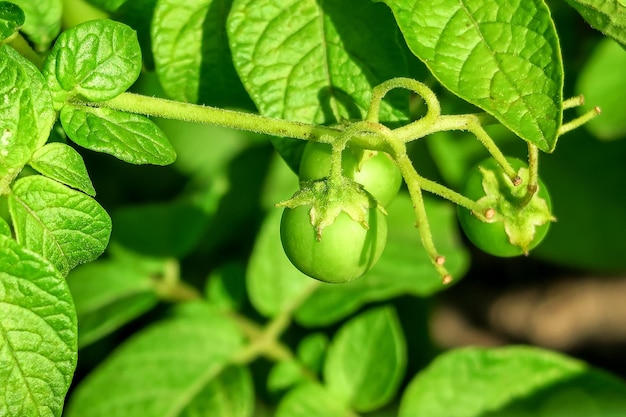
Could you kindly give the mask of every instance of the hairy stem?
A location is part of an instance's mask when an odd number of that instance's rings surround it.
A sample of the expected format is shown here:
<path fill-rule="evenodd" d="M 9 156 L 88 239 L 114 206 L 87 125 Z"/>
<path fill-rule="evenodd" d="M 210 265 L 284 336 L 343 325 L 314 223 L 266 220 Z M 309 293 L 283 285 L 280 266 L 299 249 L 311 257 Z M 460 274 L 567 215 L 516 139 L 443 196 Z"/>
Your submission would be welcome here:
<path fill-rule="evenodd" d="M 429 87 L 422 83 L 409 78 L 394 78 L 383 83 L 375 87 L 372 92 L 372 97 L 368 113 L 366 117 L 366 121 L 371 122 L 378 123 L 379 119 L 379 111 L 382 100 L 387 93 L 393 89 L 402 88 L 412 91 L 421 97 L 427 105 L 427 115 L 412 123 L 414 128 L 423 129 L 429 126 L 440 116 L 441 108 L 439 101 L 434 93 Z"/>
<path fill-rule="evenodd" d="M 597 106 L 580 116 L 574 119 L 567 123 L 562 124 L 558 131 L 559 136 L 560 136 L 583 125 L 597 116 L 601 113 L 601 109 Z"/>
<path fill-rule="evenodd" d="M 417 224 L 424 249 L 425 249 L 435 268 L 441 277 L 443 283 L 448 284 L 452 282 L 452 278 L 444 265 L 445 261 L 445 257 L 439 254 L 434 244 L 427 215 L 424 204 L 422 192 L 420 185 L 422 178 L 417 174 L 407 153 L 406 148 L 404 143 L 397 141 L 390 137 L 389 142 L 392 151 L 391 154 L 398 166 L 407 185 L 410 196 L 413 203 Z"/>
<path fill-rule="evenodd" d="M 262 116 L 257 114 L 241 112 L 153 97 L 129 93 L 124 93 L 108 101 L 81 103 L 88 106 L 105 107 L 121 111 L 177 120 L 202 123 L 277 136 L 317 141 L 323 136 L 327 137 L 328 144 L 332 139 L 340 134 L 342 130 L 324 126 L 284 120 Z"/>
<path fill-rule="evenodd" d="M 31 62 L 41 70 L 43 66 L 44 62 L 44 58 L 35 51 L 21 34 L 22 33 L 18 33 L 15 37 L 12 38 L 9 44 L 25 58 Z"/>
<path fill-rule="evenodd" d="M 508 162 L 502 152 L 489 135 L 483 128 L 483 124 L 491 119 L 490 116 L 484 115 L 466 114 L 464 115 L 440 115 L 430 126 L 424 127 L 413 123 L 396 129 L 392 131 L 394 137 L 405 142 L 423 137 L 437 132 L 457 130 L 462 131 L 467 131 L 474 134 L 481 143 L 501 167 L 514 184 L 519 184 L 520 180 L 512 166 Z"/>

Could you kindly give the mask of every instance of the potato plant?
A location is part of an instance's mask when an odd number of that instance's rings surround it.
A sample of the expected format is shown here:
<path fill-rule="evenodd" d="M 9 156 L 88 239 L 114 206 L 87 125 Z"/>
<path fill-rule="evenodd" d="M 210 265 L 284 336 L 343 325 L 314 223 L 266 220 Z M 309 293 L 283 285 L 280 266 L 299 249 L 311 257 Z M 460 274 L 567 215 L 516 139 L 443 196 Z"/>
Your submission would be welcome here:
<path fill-rule="evenodd" d="M 622 95 L 626 88 L 626 7 L 621 0 L 513 1 L 315 0 L 13 0 L 0 3 L 0 416 L 136 417 L 209 416 L 241 417 L 388 416 L 412 417 L 541 415 L 598 416 L 626 414 L 626 385 L 621 378 L 573 356 L 537 346 L 512 345 L 445 348 L 427 335 L 432 304 L 497 257 L 527 256 L 521 260 L 584 271 L 626 271 L 624 197 L 620 190 L 626 126 Z"/>

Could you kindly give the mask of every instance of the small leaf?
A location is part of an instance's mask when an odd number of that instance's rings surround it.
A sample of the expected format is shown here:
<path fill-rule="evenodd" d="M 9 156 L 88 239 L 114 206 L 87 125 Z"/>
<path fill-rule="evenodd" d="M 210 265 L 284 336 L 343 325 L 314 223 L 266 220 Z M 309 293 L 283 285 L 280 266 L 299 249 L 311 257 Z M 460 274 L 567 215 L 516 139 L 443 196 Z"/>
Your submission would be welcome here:
<path fill-rule="evenodd" d="M 241 83 L 233 65 L 231 52 L 229 48 L 225 25 L 232 1 L 190 0 L 182 3 L 176 0 L 162 0 L 157 3 L 151 28 L 154 58 L 157 73 L 167 95 L 176 100 L 220 106 L 254 107 Z"/>
<path fill-rule="evenodd" d="M 393 11 L 397 22 L 411 51 L 426 64 L 434 76 L 448 89 L 465 100 L 482 108 L 523 139 L 538 146 L 543 151 L 550 152 L 554 149 L 562 119 L 563 66 L 558 38 L 549 10 L 543 0 L 511 1 L 500 0 L 485 7 L 483 0 L 470 0 L 462 2 L 455 0 L 446 0 L 435 2 L 416 0 L 378 0 L 387 4 Z"/>
<path fill-rule="evenodd" d="M 294 360 L 285 360 L 275 364 L 271 369 L 267 379 L 267 389 L 271 392 L 276 393 L 290 388 L 299 383 L 307 381 L 306 377 L 300 364 Z"/>
<path fill-rule="evenodd" d="M 75 302 L 79 325 L 79 334 L 78 343 L 81 348 L 116 330 L 128 322 L 153 308 L 158 303 L 158 298 L 155 292 L 154 279 L 162 276 L 167 264 L 165 260 L 148 259 L 137 255 L 127 258 L 113 257 L 109 260 L 99 261 L 80 266 L 69 273 L 67 281 Z"/>
<path fill-rule="evenodd" d="M 76 317 L 72 298 L 64 279 L 49 262 L 19 245 L 16 241 L 0 234 L 0 364 L 0 399 L 0 416 L 30 416 L 37 417 L 60 416 L 66 394 L 72 380 L 77 360 L 77 340 Z"/>
<path fill-rule="evenodd" d="M 211 417 L 252 417 L 255 405 L 254 388 L 250 372 L 247 368 L 239 366 L 230 366 L 224 370 L 208 384 L 203 389 L 185 409 L 180 415 L 180 417 L 197 417 L 206 416 L 208 411 Z"/>
<path fill-rule="evenodd" d="M 584 67 L 578 76 L 576 88 L 577 93 L 583 95 L 587 104 L 600 107 L 602 112 L 600 117 L 591 120 L 584 125 L 593 135 L 600 139 L 607 140 L 617 139 L 626 137 L 626 117 L 624 117 L 623 100 L 622 92 L 626 90 L 626 79 L 614 68 L 626 68 L 626 51 L 615 42 L 605 38 L 595 48 L 593 53 L 586 62 Z M 589 109 L 580 108 L 580 114 Z M 626 16 L 626 7 L 623 12 Z"/>
<path fill-rule="evenodd" d="M 199 394 L 224 371 L 232 357 L 242 346 L 243 340 L 236 326 L 223 316 L 203 303 L 186 303 L 177 307 L 171 317 L 156 323 L 131 337 L 80 383 L 71 398 L 67 410 L 67 417 L 138 417 L 155 417 L 178 416 L 193 403 L 195 397 Z"/>
<path fill-rule="evenodd" d="M 226 311 L 231 311 L 240 309 L 246 301 L 245 272 L 245 266 L 239 263 L 234 262 L 230 262 L 220 266 L 210 273 L 205 289 L 205 294 L 209 303 Z"/>
<path fill-rule="evenodd" d="M 294 0 L 268 2 L 264 0 L 234 0 L 227 24 L 228 36 L 235 66 L 246 89 L 261 113 L 267 116 L 310 123 L 327 124 L 337 123 L 344 119 L 361 119 L 369 106 L 372 87 L 390 78 L 407 75 L 406 60 L 397 38 L 396 27 L 390 14 L 385 8 L 367 1 L 359 3 L 357 8 L 352 2 L 338 1 Z M 273 143 L 292 169 L 297 171 L 304 142 L 284 139 L 274 139 Z M 381 120 L 391 121 L 405 119 L 409 101 L 406 95 L 395 103 L 384 102 L 381 108 Z"/>
<path fill-rule="evenodd" d="M 167 165 L 173 162 L 176 157 L 175 151 L 161 130 L 149 119 L 140 115 L 117 111 L 105 108 L 93 108 L 68 105 L 63 106 L 60 116 L 61 122 L 69 137 L 77 144 L 93 151 L 106 153 L 126 162 L 136 164 L 144 164 Z"/>
<path fill-rule="evenodd" d="M 441 355 L 427 368 L 415 377 L 404 392 L 399 413 L 399 417 L 479 417 L 488 415 L 517 416 L 558 415 L 572 417 L 597 417 L 621 415 L 626 406 L 626 385 L 613 376 L 587 367 L 583 363 L 560 354 L 532 347 L 506 347 L 497 349 L 475 348 L 458 349 Z"/>
<path fill-rule="evenodd" d="M 393 398 L 403 377 L 406 361 L 406 347 L 401 327 L 394 310 L 389 307 L 381 307 L 361 314 L 342 326 L 333 340 L 329 348 L 324 368 L 324 379 L 330 392 L 341 398 L 356 411 L 372 411 L 384 405 Z"/>
<path fill-rule="evenodd" d="M 568 4 L 578 11 L 583 18 L 593 27 L 618 42 L 624 48 L 626 48 L 626 3 L 622 0 L 566 0 Z"/>
<path fill-rule="evenodd" d="M 297 350 L 297 356 L 303 364 L 307 366 L 312 371 L 316 373 L 320 371 L 325 357 L 329 342 L 327 336 L 323 333 L 310 333 L 299 343 Z"/>
<path fill-rule="evenodd" d="M 63 143 L 56 142 L 49 143 L 40 148 L 34 153 L 32 158 L 29 163 L 33 168 L 42 174 L 53 179 L 84 192 L 93 197 L 96 193 L 88 174 L 85 164 L 81 155 L 71 147 Z"/>
<path fill-rule="evenodd" d="M 41 74 L 35 66 L 10 47 L 0 45 L 0 102 L 0 158 L 2 162 L 0 166 L 0 194 L 5 193 L 10 183 L 28 161 L 36 149 L 44 144 L 49 135 L 55 119 L 55 114 L 52 107 L 52 101 Z"/>
<path fill-rule="evenodd" d="M 2 1 L 0 4 L 0 43 L 5 40 L 11 37 L 20 30 L 25 20 L 25 15 L 22 9 L 13 3 Z"/>
<path fill-rule="evenodd" d="M 128 89 L 138 77 L 142 66 L 140 47 L 134 30 L 124 24 L 110 20 L 103 19 L 87 21 L 65 31 L 59 36 L 45 62 L 43 71 L 54 99 L 55 109 L 59 110 L 65 102 L 77 96 L 90 101 L 104 101 L 115 97 Z"/>
<path fill-rule="evenodd" d="M 29 0 L 11 0 L 11 3 L 15 3 L 24 11 L 26 18 L 22 30 L 36 46 L 38 51 L 46 51 L 50 45 L 58 35 L 61 29 L 61 21 L 63 8 L 62 4 L 62 0 L 39 0 L 35 1 Z"/>
<path fill-rule="evenodd" d="M 385 300 L 406 294 L 421 296 L 428 296 L 448 288 L 441 281 L 422 245 L 418 231 L 414 228 L 415 216 L 411 200 L 406 193 L 400 193 L 387 209 L 388 237 L 385 249 L 377 264 L 365 275 L 358 280 L 340 285 L 320 285 L 296 312 L 296 321 L 307 326 L 323 326 L 337 321 L 353 312 L 366 303 Z M 454 207 L 450 203 L 426 197 L 425 202 L 431 228 L 437 248 L 446 258 L 446 266 L 455 280 L 460 280 L 469 266 L 469 254 L 461 241 Z"/>
<path fill-rule="evenodd" d="M 10 226 L 6 220 L 4 218 L 0 217 L 0 235 L 2 235 L 8 237 L 12 237 L 12 234 Z"/>
<path fill-rule="evenodd" d="M 100 256 L 106 247 L 111 231 L 111 221 L 105 210 L 94 200 L 85 194 L 71 189 L 53 180 L 37 175 L 32 175 L 20 179 L 14 183 L 9 199 L 9 208 L 15 229 L 16 239 L 27 248 L 44 256 L 64 275 L 71 269 L 81 263 L 88 262 Z"/>
<path fill-rule="evenodd" d="M 344 417 L 351 415 L 349 410 L 342 403 L 323 387 L 319 385 L 310 383 L 298 387 L 290 391 L 281 401 L 276 412 L 275 417 L 318 417 L 322 416 L 327 417 Z"/>

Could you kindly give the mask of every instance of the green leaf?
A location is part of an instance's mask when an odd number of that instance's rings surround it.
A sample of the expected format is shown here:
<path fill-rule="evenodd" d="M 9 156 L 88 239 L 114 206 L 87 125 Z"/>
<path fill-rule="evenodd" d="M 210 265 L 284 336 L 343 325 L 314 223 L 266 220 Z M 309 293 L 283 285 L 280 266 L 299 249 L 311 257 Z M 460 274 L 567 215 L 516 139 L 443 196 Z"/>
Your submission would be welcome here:
<path fill-rule="evenodd" d="M 568 139 L 560 144 L 559 151 L 540 161 L 540 173 L 546 185 L 550 189 L 556 222 L 552 224 L 549 232 L 543 242 L 535 248 L 531 255 L 568 268 L 581 268 L 593 271 L 605 271 L 611 273 L 626 270 L 626 258 L 621 254 L 626 253 L 626 239 L 621 231 L 626 229 L 626 219 L 624 215 L 626 204 L 626 193 L 616 191 L 622 188 L 626 147 L 626 140 L 607 142 L 601 142 L 594 138 L 584 128 L 568 133 Z M 589 213 L 601 213 L 601 215 L 589 215 Z"/>
<path fill-rule="evenodd" d="M 406 59 L 398 42 L 395 24 L 390 14 L 383 6 L 361 1 L 356 8 L 353 2 L 304 0 L 271 1 L 261 0 L 234 0 L 228 20 L 227 29 L 234 63 L 244 85 L 261 113 L 268 116 L 311 123 L 336 123 L 344 119 L 361 119 L 369 106 L 372 87 L 390 78 L 407 75 Z M 297 172 L 303 145 L 302 141 L 275 139 L 273 143 L 290 166 Z M 406 95 L 393 105 L 386 101 L 381 108 L 381 120 L 404 120 L 408 102 Z"/>
<path fill-rule="evenodd" d="M 329 342 L 327 336 L 323 333 L 310 333 L 300 342 L 297 348 L 297 356 L 301 362 L 311 370 L 316 373 L 320 371 L 325 357 Z"/>
<path fill-rule="evenodd" d="M 77 144 L 93 151 L 106 153 L 126 162 L 136 164 L 144 164 L 167 165 L 172 163 L 176 157 L 175 151 L 162 131 L 149 119 L 140 115 L 122 112 L 104 108 L 93 108 L 68 104 L 62 108 L 60 116 L 61 122 L 69 137 Z"/>
<path fill-rule="evenodd" d="M 11 229 L 8 223 L 4 218 L 0 217 L 0 235 L 2 235 L 8 237 L 12 237 L 12 234 Z"/>
<path fill-rule="evenodd" d="M 272 317 L 291 307 L 294 300 L 305 297 L 320 285 L 325 285 L 305 275 L 299 271 L 293 266 L 284 253 L 280 239 L 279 229 L 281 214 L 281 210 L 271 209 L 262 225 L 249 260 L 246 282 L 251 303 L 259 312 L 266 316 Z"/>
<path fill-rule="evenodd" d="M 538 146 L 543 151 L 550 152 L 554 149 L 562 119 L 563 66 L 558 38 L 549 10 L 543 0 L 511 1 L 500 0 L 485 7 L 483 0 L 470 0 L 463 2 L 452 0 L 433 2 L 414 0 L 379 0 L 387 4 L 393 11 L 397 22 L 411 51 L 425 63 L 435 77 L 448 89 L 465 100 L 480 107 L 492 115 L 523 139 Z"/>
<path fill-rule="evenodd" d="M 0 3 L 0 43 L 11 37 L 20 30 L 25 20 L 25 15 L 22 9 L 13 3 L 4 1 Z"/>
<path fill-rule="evenodd" d="M 600 107 L 602 111 L 601 115 L 585 124 L 586 128 L 599 139 L 610 140 L 626 137 L 626 117 L 624 117 L 623 100 L 622 92 L 626 90 L 626 77 L 621 76 L 620 71 L 615 71 L 615 68 L 626 68 L 626 51 L 612 40 L 604 38 L 596 47 L 591 57 L 587 60 L 583 69 L 579 74 L 576 87 L 577 93 L 584 95 L 585 101 L 591 105 Z M 580 113 L 588 110 L 581 108 Z"/>
<path fill-rule="evenodd" d="M 624 48 L 626 48 L 626 3 L 622 0 L 566 0 L 567 3 L 579 12 L 582 17 L 593 27 L 618 42 Z"/>
<path fill-rule="evenodd" d="M 242 346 L 243 340 L 234 324 L 204 303 L 187 303 L 178 306 L 171 317 L 156 323 L 136 334 L 123 344 L 85 379 L 78 386 L 70 400 L 67 412 L 67 417 L 95 417 L 99 416 L 136 417 L 155 417 L 178 416 L 193 403 L 195 398 L 224 371 L 232 357 Z"/>
<path fill-rule="evenodd" d="M 306 382 L 308 381 L 301 365 L 295 360 L 285 360 L 275 364 L 271 369 L 267 379 L 267 388 L 269 391 L 274 393 L 286 390 L 299 383 Z"/>
<path fill-rule="evenodd" d="M 55 120 L 55 116 L 50 95 L 44 84 L 43 77 L 37 68 L 9 46 L 0 46 L 0 103 L 0 157 L 2 161 L 0 165 L 0 194 L 4 193 L 11 182 L 31 157 L 34 151 L 45 143 Z"/>
<path fill-rule="evenodd" d="M 345 417 L 350 414 L 350 410 L 322 386 L 310 383 L 298 387 L 290 391 L 281 401 L 275 414 L 275 417 L 318 417 L 322 416 L 327 417 Z"/>
<path fill-rule="evenodd" d="M 44 256 L 64 275 L 78 264 L 93 260 L 102 254 L 108 242 L 111 231 L 111 221 L 105 210 L 92 198 L 80 192 L 71 189 L 53 180 L 37 175 L 31 175 L 16 181 L 9 196 L 9 208 L 15 229 L 16 239 L 27 248 Z"/>
<path fill-rule="evenodd" d="M 64 279 L 49 262 L 19 245 L 16 241 L 0 234 L 0 364 L 0 382 L 0 416 L 60 416 L 66 394 L 69 388 L 77 362 L 77 340 L 76 317 L 72 298 Z"/>
<path fill-rule="evenodd" d="M 209 415 L 212 417 L 252 417 L 255 405 L 254 388 L 250 372 L 247 368 L 239 366 L 232 366 L 227 368 L 208 384 L 203 389 L 185 409 L 180 415 L 182 417 L 199 417 Z"/>
<path fill-rule="evenodd" d="M 29 0 L 11 0 L 11 3 L 15 3 L 24 11 L 26 18 L 24 25 L 21 29 L 36 46 L 39 51 L 46 51 L 50 45 L 58 35 L 61 29 L 61 21 L 63 9 L 62 0 L 39 0 L 35 1 Z"/>
<path fill-rule="evenodd" d="M 134 30 L 121 23 L 105 19 L 88 21 L 65 31 L 59 36 L 45 62 L 43 70 L 55 103 L 55 109 L 60 110 L 66 101 L 76 97 L 91 101 L 104 101 L 115 97 L 128 89 L 135 81 L 140 73 L 142 65 L 140 47 Z"/>
<path fill-rule="evenodd" d="M 143 254 L 162 257 L 168 256 L 180 258 L 190 253 L 196 246 L 205 232 L 209 218 L 201 208 L 188 201 L 170 201 L 172 202 L 146 204 L 119 208 L 112 213 L 114 228 L 112 239 L 126 247 Z"/>
<path fill-rule="evenodd" d="M 225 25 L 232 1 L 192 0 L 182 3 L 176 0 L 162 0 L 157 3 L 151 29 L 154 59 L 157 73 L 167 95 L 177 100 L 222 106 L 253 107 L 235 71 L 226 33 Z"/>
<path fill-rule="evenodd" d="M 395 311 L 390 307 L 380 307 L 358 315 L 342 326 L 334 338 L 328 351 L 324 369 L 324 378 L 327 389 L 341 399 L 353 409 L 362 412 L 374 410 L 388 403 L 394 396 L 402 379 L 406 364 L 406 347 L 403 333 Z"/>
<path fill-rule="evenodd" d="M 166 260 L 147 258 L 134 254 L 126 257 L 113 257 L 109 260 L 99 261 L 80 266 L 70 272 L 67 277 L 67 281 L 75 302 L 79 325 L 79 332 L 78 343 L 81 348 L 96 341 L 119 328 L 137 317 L 153 308 L 159 301 L 155 291 L 155 280 L 164 275 L 168 264 Z"/>
<path fill-rule="evenodd" d="M 328 338 L 324 333 L 311 333 L 304 337 L 297 347 L 297 359 L 286 360 L 276 363 L 272 369 L 269 375 L 267 384 L 270 391 L 275 392 L 287 389 L 297 384 L 311 381 L 312 374 L 318 376 L 321 370 L 329 343 Z"/>
<path fill-rule="evenodd" d="M 63 143 L 55 142 L 44 145 L 36 151 L 29 163 L 33 168 L 42 174 L 84 192 L 93 197 L 96 193 L 88 174 L 85 164 L 81 155 L 71 147 Z"/>
<path fill-rule="evenodd" d="M 245 266 L 239 263 L 233 262 L 228 262 L 220 266 L 211 272 L 206 284 L 205 291 L 206 297 L 209 303 L 226 311 L 231 311 L 240 309 L 246 301 L 245 274 Z"/>
<path fill-rule="evenodd" d="M 600 417 L 621 415 L 626 406 L 626 385 L 615 377 L 587 367 L 583 363 L 557 353 L 530 347 L 508 347 L 499 349 L 471 348 L 460 349 L 441 355 L 427 368 L 415 377 L 403 394 L 399 417 L 472 417 L 539 416 Z"/>
<path fill-rule="evenodd" d="M 448 288 L 441 281 L 422 245 L 418 230 L 414 229 L 415 219 L 412 203 L 408 195 L 402 193 L 387 207 L 388 237 L 386 247 L 378 263 L 363 277 L 350 283 L 339 285 L 320 285 L 296 312 L 296 321 L 307 326 L 321 326 L 330 324 L 350 314 L 366 303 L 385 300 L 405 294 L 428 296 Z M 433 236 L 438 249 L 446 258 L 446 266 L 456 281 L 461 279 L 469 266 L 469 254 L 461 242 L 454 208 L 450 203 L 426 197 L 425 203 Z"/>

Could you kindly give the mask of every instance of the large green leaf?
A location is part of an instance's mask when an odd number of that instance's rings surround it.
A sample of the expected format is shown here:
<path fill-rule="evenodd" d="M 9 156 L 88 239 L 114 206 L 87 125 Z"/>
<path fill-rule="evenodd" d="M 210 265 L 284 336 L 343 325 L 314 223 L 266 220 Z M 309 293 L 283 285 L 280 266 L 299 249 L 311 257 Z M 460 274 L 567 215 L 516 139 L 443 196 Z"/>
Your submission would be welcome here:
<path fill-rule="evenodd" d="M 392 10 L 408 45 L 412 52 L 426 64 L 434 76 L 448 89 L 463 99 L 480 107 L 494 116 L 523 139 L 536 145 L 543 151 L 550 152 L 554 149 L 562 119 L 563 68 L 558 38 L 549 10 L 543 0 L 500 0 L 490 2 L 488 8 L 482 0 L 444 0 L 436 2 L 416 0 L 379 0 L 387 4 Z"/>
<path fill-rule="evenodd" d="M 11 0 L 11 2 L 16 4 L 22 8 L 26 16 L 26 20 L 21 30 L 26 34 L 39 50 L 45 51 L 58 35 L 61 29 L 61 21 L 63 9 L 62 0 Z"/>
<path fill-rule="evenodd" d="M 71 398 L 67 411 L 67 417 L 108 417 L 114 415 L 118 417 L 167 417 L 191 415 L 184 412 L 197 401 L 208 404 L 210 399 L 195 398 L 199 395 L 210 393 L 209 385 L 216 382 L 233 356 L 242 346 L 243 340 L 236 326 L 219 313 L 202 303 L 192 303 L 179 306 L 171 317 L 156 323 L 137 334 L 122 345 L 84 380 L 79 385 Z M 244 393 L 250 388 L 246 385 L 234 398 L 249 401 Z M 213 388 L 219 394 L 221 383 Z"/>
<path fill-rule="evenodd" d="M 626 240 L 623 233 L 626 228 L 626 194 L 620 192 L 624 176 L 624 155 L 626 155 L 626 141 L 600 142 L 583 129 L 569 133 L 568 140 L 561 143 L 558 152 L 541 160 L 540 173 L 546 185 L 550 190 L 556 221 L 551 227 L 544 241 L 530 253 L 549 261 L 571 267 L 612 272 L 626 270 Z"/>
<path fill-rule="evenodd" d="M 578 75 L 576 90 L 585 97 L 586 104 L 600 107 L 602 112 L 600 116 L 588 122 L 585 127 L 600 139 L 608 140 L 626 137 L 626 115 L 623 104 L 623 93 L 626 89 L 626 80 L 621 71 L 616 71 L 615 68 L 626 68 L 626 51 L 615 42 L 605 37 L 595 48 L 593 53 L 586 62 L 584 67 Z M 581 108 L 581 113 L 589 109 Z M 626 16 L 626 7 L 623 12 Z"/>
<path fill-rule="evenodd" d="M 531 347 L 508 347 L 499 349 L 469 348 L 452 351 L 440 356 L 427 368 L 415 377 L 403 394 L 399 417 L 517 417 L 546 416 L 590 417 L 617 417 L 623 415 L 626 405 L 626 385 L 615 377 L 588 367 L 583 363 L 559 354 Z"/>
<path fill-rule="evenodd" d="M 125 91 L 133 84 L 139 75 L 142 65 L 140 47 L 134 30 L 121 23 L 105 19 L 88 21 L 63 32 L 56 41 L 45 62 L 43 71 L 54 99 L 56 109 L 60 110 L 67 100 L 78 97 L 91 101 L 101 101 L 113 98 Z"/>
<path fill-rule="evenodd" d="M 395 312 L 391 307 L 382 307 L 361 314 L 342 326 L 333 340 L 328 351 L 324 369 L 324 378 L 327 389 L 341 399 L 353 409 L 359 411 L 371 411 L 382 406 L 391 400 L 395 394 L 403 377 L 406 364 L 406 350 L 404 336 Z"/>
<path fill-rule="evenodd" d="M 114 156 L 123 161 L 135 164 L 147 164 L 166 165 L 172 163 L 176 157 L 175 151 L 164 134 L 158 126 L 145 116 L 117 111 L 105 108 L 93 108 L 68 104 L 62 108 L 60 116 L 61 122 L 69 137 L 78 145 L 97 152 L 103 152 Z"/>
<path fill-rule="evenodd" d="M 0 364 L 0 415 L 39 417 L 60 416 L 67 391 L 71 383 L 77 360 L 77 323 L 72 298 L 64 279 L 48 261 L 24 248 L 12 239 L 0 234 Z"/>
<path fill-rule="evenodd" d="M 565 1 L 578 11 L 581 15 L 591 26 L 617 41 L 623 48 L 626 48 L 626 3 L 622 0 L 567 0 Z"/>
<path fill-rule="evenodd" d="M 165 91 L 169 96 L 177 100 L 223 106 L 251 107 L 251 103 L 235 71 L 226 33 L 226 20 L 232 1 L 194 0 L 182 2 L 175 0 L 162 0 L 157 3 L 151 29 L 154 59 L 157 73 Z"/>
<path fill-rule="evenodd" d="M 111 231 L 111 221 L 105 210 L 92 198 L 55 181 L 39 175 L 32 175 L 18 180 L 13 184 L 12 192 L 9 196 L 9 207 L 17 240 L 27 248 L 44 256 L 64 275 L 71 269 L 81 263 L 88 262 L 100 256 L 106 247 Z"/>
<path fill-rule="evenodd" d="M 6 192 L 10 183 L 28 161 L 36 149 L 44 144 L 48 137 L 55 119 L 50 94 L 46 88 L 41 74 L 34 65 L 24 58 L 12 48 L 8 46 L 0 46 L 0 98 L 0 124 L 2 128 L 0 135 L 0 157 L 2 161 L 0 165 L 0 193 Z"/>
<path fill-rule="evenodd" d="M 407 66 L 403 51 L 399 45 L 393 19 L 385 8 L 366 1 L 358 4 L 343 1 L 289 0 L 234 0 L 227 28 L 235 66 L 245 87 L 262 114 L 283 119 L 320 123 L 336 123 L 343 119 L 361 119 L 369 105 L 372 87 L 392 77 L 407 75 Z M 303 145 L 302 141 L 274 140 L 275 145 L 288 164 L 297 171 Z M 381 120 L 396 120 L 403 117 L 408 105 L 406 100 L 397 104 L 399 111 L 385 102 L 381 110 Z"/>

